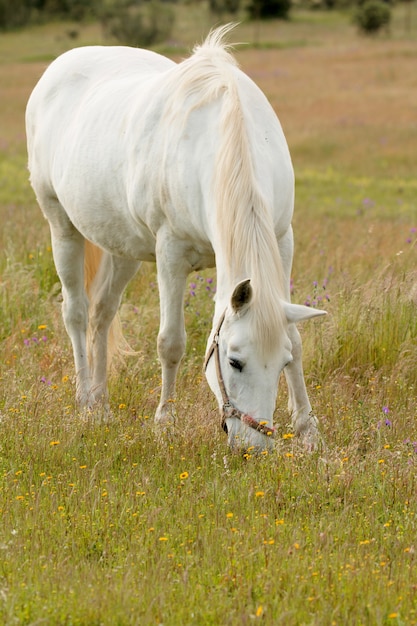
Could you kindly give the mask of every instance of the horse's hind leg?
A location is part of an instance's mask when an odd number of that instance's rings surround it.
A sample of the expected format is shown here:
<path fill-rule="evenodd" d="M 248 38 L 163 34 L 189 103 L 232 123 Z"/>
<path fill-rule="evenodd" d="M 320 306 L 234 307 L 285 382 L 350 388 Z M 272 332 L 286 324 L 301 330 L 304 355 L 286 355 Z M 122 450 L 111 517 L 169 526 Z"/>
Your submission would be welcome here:
<path fill-rule="evenodd" d="M 64 212 L 56 202 L 53 211 L 50 207 L 48 217 L 50 224 L 52 248 L 56 269 L 61 282 L 63 299 L 62 311 L 64 323 L 72 344 L 75 365 L 76 379 L 76 403 L 81 407 L 89 406 L 93 399 L 91 395 L 91 379 L 87 355 L 86 336 L 88 321 L 88 301 L 84 286 L 84 238 L 73 226 Z"/>
<path fill-rule="evenodd" d="M 92 388 L 95 399 L 107 407 L 107 383 L 108 339 L 110 327 L 119 307 L 122 294 L 126 286 L 138 269 L 140 262 L 130 259 L 115 257 L 104 251 L 99 269 L 92 286 L 90 297 L 89 349 L 92 372 Z"/>

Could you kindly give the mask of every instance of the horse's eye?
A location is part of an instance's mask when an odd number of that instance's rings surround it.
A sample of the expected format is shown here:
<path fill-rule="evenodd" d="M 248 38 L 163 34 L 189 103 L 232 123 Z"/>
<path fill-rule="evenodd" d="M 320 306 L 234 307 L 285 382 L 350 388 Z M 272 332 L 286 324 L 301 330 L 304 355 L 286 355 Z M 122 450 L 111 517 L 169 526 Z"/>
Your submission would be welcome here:
<path fill-rule="evenodd" d="M 243 369 L 243 364 L 238 360 L 233 358 L 229 360 L 231 367 L 239 371 L 240 373 Z"/>

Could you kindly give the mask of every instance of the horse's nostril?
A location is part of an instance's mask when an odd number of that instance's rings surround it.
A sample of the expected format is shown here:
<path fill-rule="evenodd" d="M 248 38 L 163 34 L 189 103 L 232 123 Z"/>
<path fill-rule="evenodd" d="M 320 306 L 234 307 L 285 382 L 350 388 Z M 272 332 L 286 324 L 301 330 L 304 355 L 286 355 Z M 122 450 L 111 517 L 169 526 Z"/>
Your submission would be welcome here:
<path fill-rule="evenodd" d="M 228 434 L 228 429 L 226 421 L 224 421 L 222 425 L 222 427 L 225 433 Z"/>

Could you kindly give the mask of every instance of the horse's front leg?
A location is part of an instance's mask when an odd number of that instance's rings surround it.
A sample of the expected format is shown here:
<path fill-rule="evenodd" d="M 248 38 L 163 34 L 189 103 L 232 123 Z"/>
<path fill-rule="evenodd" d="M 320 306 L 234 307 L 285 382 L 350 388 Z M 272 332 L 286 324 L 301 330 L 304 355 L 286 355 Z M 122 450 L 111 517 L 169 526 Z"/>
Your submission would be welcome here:
<path fill-rule="evenodd" d="M 179 365 L 185 350 L 186 337 L 184 319 L 184 295 L 187 275 L 191 269 L 185 258 L 185 252 L 182 248 L 182 244 L 174 240 L 168 234 L 158 234 L 156 250 L 158 280 L 160 303 L 160 324 L 157 347 L 162 371 L 162 386 L 160 400 L 155 417 L 156 422 L 163 425 L 172 425 L 176 416 L 175 405 L 176 379 Z"/>
<path fill-rule="evenodd" d="M 307 392 L 304 378 L 302 360 L 302 347 L 301 338 L 298 330 L 294 324 L 289 324 L 288 332 L 292 345 L 292 349 L 293 361 L 287 365 L 284 371 L 288 387 L 289 396 L 288 407 L 291 417 L 294 431 L 308 450 L 312 450 L 316 449 L 320 439 L 318 427 L 318 421 L 313 412 Z"/>
<path fill-rule="evenodd" d="M 314 450 L 318 445 L 320 438 L 318 428 L 318 421 L 312 410 L 305 383 L 302 360 L 302 341 L 297 327 L 291 323 L 288 327 L 288 334 L 292 344 L 292 351 L 293 361 L 285 367 L 284 372 L 287 383 L 289 396 L 288 403 L 288 409 L 291 416 L 292 424 L 295 433 L 309 450 Z M 284 270 L 286 296 L 287 300 L 291 301 L 290 286 L 290 280 L 294 246 L 292 226 L 278 241 Z"/>

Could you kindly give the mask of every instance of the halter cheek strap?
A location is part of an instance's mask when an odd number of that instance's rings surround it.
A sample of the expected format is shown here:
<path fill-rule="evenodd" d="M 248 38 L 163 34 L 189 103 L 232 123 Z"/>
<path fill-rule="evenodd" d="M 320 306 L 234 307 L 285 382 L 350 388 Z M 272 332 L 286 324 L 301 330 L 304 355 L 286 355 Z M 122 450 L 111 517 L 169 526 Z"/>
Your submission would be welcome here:
<path fill-rule="evenodd" d="M 223 404 L 222 409 L 222 428 L 227 433 L 226 419 L 230 418 L 236 418 L 251 428 L 269 437 L 274 436 L 276 430 L 272 427 L 269 427 L 266 423 L 257 421 L 250 415 L 242 412 L 231 403 L 227 393 L 221 369 L 219 350 L 219 340 L 220 330 L 225 318 L 226 310 L 222 315 L 218 323 L 213 339 L 212 343 L 207 353 L 204 364 L 205 371 L 209 362 L 214 353 L 217 378 L 221 392 Z"/>

